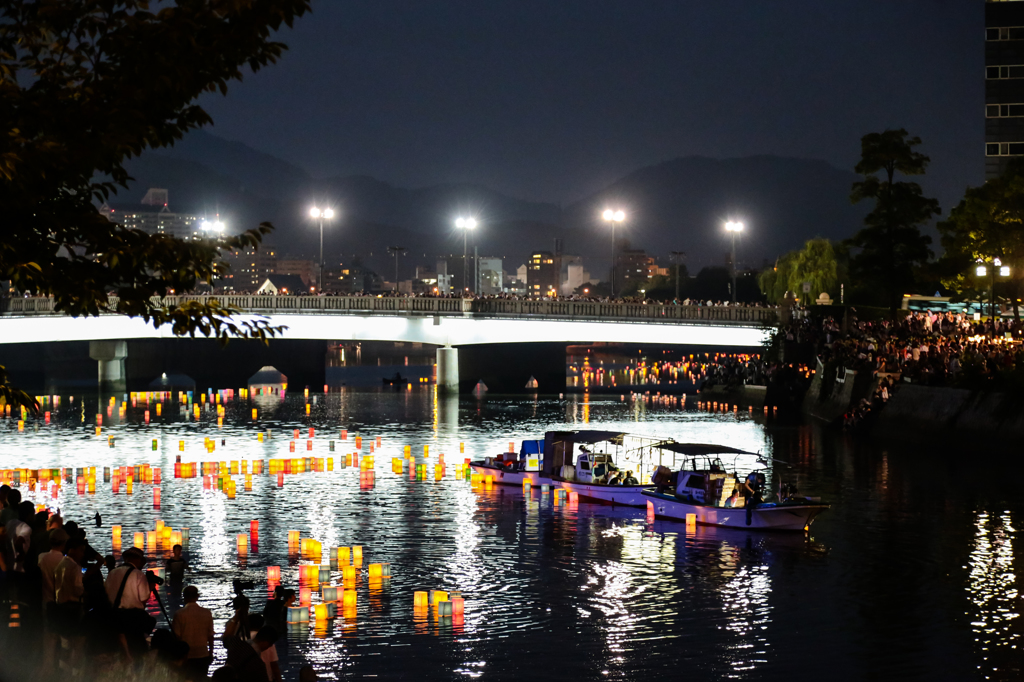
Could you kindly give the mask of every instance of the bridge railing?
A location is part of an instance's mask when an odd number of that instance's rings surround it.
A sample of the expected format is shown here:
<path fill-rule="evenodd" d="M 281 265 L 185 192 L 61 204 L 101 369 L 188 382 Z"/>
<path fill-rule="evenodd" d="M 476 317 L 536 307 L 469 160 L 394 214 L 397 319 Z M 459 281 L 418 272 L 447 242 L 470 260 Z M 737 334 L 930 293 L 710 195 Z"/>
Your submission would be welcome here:
<path fill-rule="evenodd" d="M 409 297 L 329 296 L 217 295 L 213 296 L 169 296 L 162 299 L 165 305 L 176 306 L 191 301 L 203 302 L 213 299 L 243 311 L 258 313 L 378 313 L 389 314 L 500 317 L 624 321 L 700 322 L 746 324 L 769 324 L 778 321 L 778 309 L 752 306 L 692 306 L 652 303 L 608 302 L 516 299 L 473 299 Z M 17 315 L 56 314 L 52 297 L 0 299 L 0 312 Z M 117 298 L 110 298 L 111 307 L 116 306 Z"/>

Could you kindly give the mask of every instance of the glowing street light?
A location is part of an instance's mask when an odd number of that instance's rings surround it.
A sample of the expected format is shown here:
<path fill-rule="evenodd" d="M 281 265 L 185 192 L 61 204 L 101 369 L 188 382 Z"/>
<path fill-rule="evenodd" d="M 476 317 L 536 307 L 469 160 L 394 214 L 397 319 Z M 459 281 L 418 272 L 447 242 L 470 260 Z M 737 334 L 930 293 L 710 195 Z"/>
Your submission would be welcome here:
<path fill-rule="evenodd" d="M 463 297 L 467 288 L 467 261 L 468 257 L 467 240 L 468 232 L 476 228 L 478 224 L 477 220 L 472 217 L 458 217 L 455 222 L 456 227 L 463 230 L 464 240 L 463 275 Z"/>
<path fill-rule="evenodd" d="M 225 228 L 225 222 L 217 220 L 213 221 L 204 220 L 200 225 L 202 230 L 208 232 L 223 232 Z"/>
<path fill-rule="evenodd" d="M 737 298 L 736 253 L 736 238 L 737 234 L 743 231 L 745 225 L 741 222 L 735 221 L 729 221 L 725 223 L 725 230 L 731 234 L 731 258 L 732 280 L 732 301 L 735 305 Z"/>
<path fill-rule="evenodd" d="M 615 231 L 616 225 L 624 222 L 626 216 L 623 210 L 607 208 L 602 212 L 602 219 L 611 225 L 612 255 L 610 277 L 610 287 L 611 297 L 614 298 L 615 292 L 615 284 L 614 280 L 616 255 L 615 246 Z"/>
<path fill-rule="evenodd" d="M 321 209 L 315 206 L 310 209 L 309 213 L 312 218 L 318 221 L 320 233 L 320 253 L 319 266 L 318 289 L 321 293 L 323 290 L 323 224 L 324 220 L 330 220 L 334 218 L 335 212 L 330 208 Z"/>
<path fill-rule="evenodd" d="M 990 274 L 990 317 L 995 321 L 995 302 L 994 287 L 997 274 L 1001 277 L 1009 277 L 1011 274 L 1011 266 L 1003 265 L 1000 258 L 995 258 L 991 260 L 992 266 L 991 273 L 989 273 L 988 267 L 979 261 L 975 272 L 978 277 L 984 277 Z"/>

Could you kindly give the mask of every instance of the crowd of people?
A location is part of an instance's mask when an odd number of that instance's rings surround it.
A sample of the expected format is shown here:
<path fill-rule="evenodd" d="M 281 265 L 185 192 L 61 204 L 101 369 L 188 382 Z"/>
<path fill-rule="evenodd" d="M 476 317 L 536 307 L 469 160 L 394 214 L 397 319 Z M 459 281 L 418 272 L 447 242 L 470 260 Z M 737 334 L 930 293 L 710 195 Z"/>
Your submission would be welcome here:
<path fill-rule="evenodd" d="M 871 382 L 869 394 L 853 406 L 845 421 L 848 426 L 856 426 L 866 421 L 904 384 L 973 388 L 1004 388 L 1015 370 L 1024 368 L 1024 354 L 1019 325 L 1000 319 L 976 320 L 962 313 L 914 312 L 898 318 L 873 321 L 858 321 L 853 308 L 845 324 L 831 317 L 815 320 L 807 316 L 784 329 L 786 341 L 808 343 L 813 347 L 822 371 L 823 386 L 827 392 L 851 370 L 856 372 L 858 377 L 867 376 Z"/>
<path fill-rule="evenodd" d="M 175 545 L 165 567 L 166 580 L 147 570 L 145 553 L 134 546 L 122 552 L 120 566 L 113 555 L 102 556 L 89 545 L 86 528 L 47 511 L 37 512 L 32 502 L 22 499 L 19 488 L 2 485 L 0 489 L 0 611 L 6 615 L 6 636 L 0 642 L 0 658 L 5 679 L 64 680 L 70 676 L 79 679 L 122 679 L 126 677 L 192 682 L 209 678 L 226 682 L 281 682 L 276 643 L 285 626 L 287 608 L 295 599 L 295 591 L 278 587 L 274 597 L 259 613 L 250 613 L 250 601 L 238 588 L 231 604 L 234 614 L 221 633 L 215 633 L 213 611 L 201 605 L 198 587 L 184 584 L 188 567 L 180 545 Z M 225 663 L 209 674 L 218 642 L 226 654 Z M 310 665 L 300 670 L 300 682 L 317 679 Z M 172 594 L 181 607 L 168 614 L 164 603 Z M 168 621 L 162 629 L 150 611 L 154 605 Z"/>

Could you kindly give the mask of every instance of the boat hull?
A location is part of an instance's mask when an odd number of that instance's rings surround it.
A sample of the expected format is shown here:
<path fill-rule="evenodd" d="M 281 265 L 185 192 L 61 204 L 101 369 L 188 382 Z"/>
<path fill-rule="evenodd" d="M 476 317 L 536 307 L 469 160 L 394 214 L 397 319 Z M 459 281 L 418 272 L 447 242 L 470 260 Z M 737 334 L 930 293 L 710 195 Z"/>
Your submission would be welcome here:
<path fill-rule="evenodd" d="M 570 492 L 576 492 L 582 500 L 594 502 L 635 507 L 646 507 L 647 499 L 642 493 L 646 486 L 605 486 L 560 480 L 554 480 L 553 485 L 563 488 Z"/>
<path fill-rule="evenodd" d="M 747 510 L 743 508 L 717 507 L 688 503 L 677 499 L 672 496 L 660 494 L 648 489 L 644 494 L 645 500 L 653 503 L 655 517 L 685 521 L 688 514 L 694 514 L 698 524 L 730 528 L 761 530 L 802 531 L 808 528 L 818 514 L 829 508 L 829 505 L 812 503 L 802 504 L 761 505 L 752 510 L 751 523 L 747 525 Z"/>
<path fill-rule="evenodd" d="M 539 472 L 515 471 L 509 471 L 505 469 L 476 463 L 471 463 L 470 465 L 473 472 L 484 476 L 492 476 L 495 484 L 515 486 L 522 486 L 524 480 L 529 479 L 532 485 L 553 484 L 552 480 L 547 477 L 542 477 Z"/>

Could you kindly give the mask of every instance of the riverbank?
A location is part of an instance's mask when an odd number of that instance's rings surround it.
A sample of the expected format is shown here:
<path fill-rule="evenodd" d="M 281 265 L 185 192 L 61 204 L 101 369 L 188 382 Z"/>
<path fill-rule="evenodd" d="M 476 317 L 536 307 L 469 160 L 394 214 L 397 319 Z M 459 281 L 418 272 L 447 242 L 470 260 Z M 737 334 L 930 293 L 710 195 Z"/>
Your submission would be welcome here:
<path fill-rule="evenodd" d="M 981 435 L 990 441 L 1017 441 L 1024 437 L 1024 395 L 987 391 L 973 391 L 962 389 L 907 384 L 899 387 L 879 412 L 872 431 L 873 435 L 902 438 L 914 438 L 919 435 L 972 437 Z"/>

